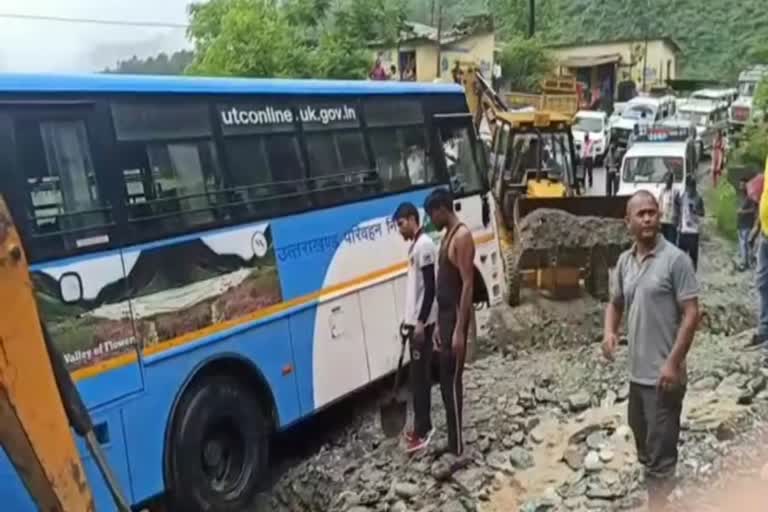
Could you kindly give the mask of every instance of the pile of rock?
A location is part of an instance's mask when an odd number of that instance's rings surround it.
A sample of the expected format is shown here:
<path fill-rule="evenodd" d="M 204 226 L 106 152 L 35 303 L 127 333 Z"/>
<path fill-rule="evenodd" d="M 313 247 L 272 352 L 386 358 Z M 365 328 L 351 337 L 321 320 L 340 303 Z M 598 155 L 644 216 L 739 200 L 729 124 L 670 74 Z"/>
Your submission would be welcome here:
<path fill-rule="evenodd" d="M 612 245 L 627 247 L 631 244 L 625 222 L 621 219 L 590 216 L 579 216 L 571 214 L 562 210 L 542 208 L 530 213 L 520 220 L 518 226 L 520 246 L 524 249 L 540 249 L 557 248 L 561 250 L 570 250 Z"/>

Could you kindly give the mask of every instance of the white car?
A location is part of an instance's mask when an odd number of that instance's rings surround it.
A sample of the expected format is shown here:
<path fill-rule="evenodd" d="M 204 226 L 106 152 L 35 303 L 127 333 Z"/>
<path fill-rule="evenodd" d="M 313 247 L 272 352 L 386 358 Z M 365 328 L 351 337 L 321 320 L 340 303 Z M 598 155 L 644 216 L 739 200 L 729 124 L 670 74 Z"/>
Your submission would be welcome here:
<path fill-rule="evenodd" d="M 693 145 L 689 142 L 672 141 L 674 142 L 638 142 L 632 145 L 624 156 L 622 163 L 618 196 L 629 196 L 640 190 L 646 190 L 657 196 L 662 190 L 666 176 L 670 171 L 673 175 L 674 179 L 673 187 L 680 192 L 682 192 L 687 174 L 695 169 L 695 158 Z"/>
<path fill-rule="evenodd" d="M 604 112 L 598 111 L 579 111 L 574 117 L 572 127 L 572 132 L 576 154 L 580 157 L 585 136 L 588 132 L 590 138 L 594 144 L 594 153 L 597 161 L 602 161 L 606 154 L 610 143 L 610 130 L 607 116 Z"/>
<path fill-rule="evenodd" d="M 663 121 L 673 116 L 676 110 L 675 98 L 671 96 L 658 97 L 638 96 L 626 103 L 620 119 L 613 123 L 611 127 L 611 136 L 613 141 L 622 148 L 626 148 L 632 134 L 637 126 L 643 131 L 652 125 Z"/>

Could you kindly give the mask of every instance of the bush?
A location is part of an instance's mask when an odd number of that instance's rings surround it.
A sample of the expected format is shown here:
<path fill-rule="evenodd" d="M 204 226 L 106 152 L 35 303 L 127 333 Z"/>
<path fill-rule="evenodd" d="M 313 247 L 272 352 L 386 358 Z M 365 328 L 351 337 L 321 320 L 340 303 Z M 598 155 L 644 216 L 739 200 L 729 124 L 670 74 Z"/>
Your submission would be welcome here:
<path fill-rule="evenodd" d="M 739 201 L 737 192 L 727 180 L 721 180 L 716 189 L 711 190 L 708 202 L 716 220 L 716 225 L 719 233 L 728 239 L 733 241 L 737 241 L 737 230 L 736 215 L 739 205 Z"/>

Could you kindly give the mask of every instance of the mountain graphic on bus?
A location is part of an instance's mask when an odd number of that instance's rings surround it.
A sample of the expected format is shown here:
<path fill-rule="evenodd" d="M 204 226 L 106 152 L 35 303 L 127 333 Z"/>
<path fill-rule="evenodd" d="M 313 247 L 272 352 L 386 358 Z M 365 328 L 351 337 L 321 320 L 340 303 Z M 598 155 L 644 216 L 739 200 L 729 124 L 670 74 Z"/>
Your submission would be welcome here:
<path fill-rule="evenodd" d="M 115 351 L 98 349 L 98 347 L 116 347 L 119 354 L 134 349 L 138 339 L 144 347 L 164 342 L 220 323 L 246 316 L 282 300 L 271 231 L 267 225 L 263 230 L 244 228 L 135 251 L 125 251 L 122 257 L 129 274 L 99 286 L 85 281 L 101 279 L 85 261 L 75 270 L 87 289 L 98 287 L 98 293 L 71 305 L 66 304 L 59 298 L 59 280 L 43 271 L 36 271 L 33 276 L 42 314 L 54 340 L 60 347 L 71 368 L 84 366 L 116 355 Z"/>

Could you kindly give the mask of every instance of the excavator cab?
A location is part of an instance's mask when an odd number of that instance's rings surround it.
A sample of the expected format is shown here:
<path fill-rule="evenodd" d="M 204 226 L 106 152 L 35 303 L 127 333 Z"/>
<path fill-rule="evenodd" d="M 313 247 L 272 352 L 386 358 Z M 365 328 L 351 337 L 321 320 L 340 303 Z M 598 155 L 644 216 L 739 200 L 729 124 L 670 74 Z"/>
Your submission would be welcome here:
<path fill-rule="evenodd" d="M 515 221 L 515 210 L 528 211 L 528 206 L 524 204 L 528 199 L 543 198 L 564 198 L 576 195 L 575 155 L 569 120 L 563 114 L 542 112 L 528 112 L 514 113 L 505 112 L 497 114 L 490 154 L 490 179 L 497 204 L 502 205 L 503 224 L 511 230 Z"/>

